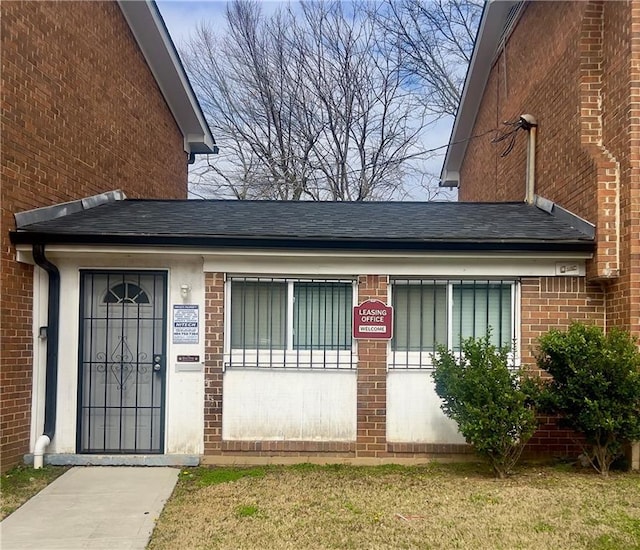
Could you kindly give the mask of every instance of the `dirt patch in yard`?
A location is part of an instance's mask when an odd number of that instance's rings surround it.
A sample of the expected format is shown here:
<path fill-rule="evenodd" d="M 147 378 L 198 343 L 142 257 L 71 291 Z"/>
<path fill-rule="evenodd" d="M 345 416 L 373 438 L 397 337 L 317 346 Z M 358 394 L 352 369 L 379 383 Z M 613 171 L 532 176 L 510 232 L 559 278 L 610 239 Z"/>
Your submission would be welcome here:
<path fill-rule="evenodd" d="M 608 480 L 594 474 L 549 467 L 524 467 L 507 480 L 495 480 L 489 471 L 477 464 L 431 465 L 420 467 L 383 466 L 379 467 L 319 466 L 270 467 L 246 469 L 223 468 L 183 470 L 176 490 L 159 519 L 149 549 L 252 548 L 286 549 L 323 548 L 460 548 L 530 549 L 551 548 L 574 549 L 640 549 L 640 475 L 636 473 L 614 473 Z"/>

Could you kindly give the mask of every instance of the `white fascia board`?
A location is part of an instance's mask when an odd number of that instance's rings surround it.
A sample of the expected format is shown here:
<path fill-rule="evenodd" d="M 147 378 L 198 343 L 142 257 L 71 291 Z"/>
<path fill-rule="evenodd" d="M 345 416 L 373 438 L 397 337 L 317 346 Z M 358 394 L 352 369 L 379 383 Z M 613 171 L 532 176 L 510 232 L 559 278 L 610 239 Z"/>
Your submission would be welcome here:
<path fill-rule="evenodd" d="M 471 60 L 467 73 L 460 102 L 454 123 L 441 174 L 440 187 L 458 187 L 460 170 L 475 121 L 493 63 L 497 47 L 510 11 L 513 5 L 517 4 L 517 0 L 490 0 L 485 4 Z"/>
<path fill-rule="evenodd" d="M 299 276 L 355 276 L 365 274 L 375 274 L 398 276 L 465 277 L 484 276 L 519 277 L 532 276 L 553 276 L 561 274 L 558 265 L 571 265 L 577 267 L 565 275 L 585 276 L 585 261 L 593 256 L 588 253 L 484 253 L 439 252 L 435 253 L 355 252 L 254 250 L 221 250 L 156 247 L 98 247 L 59 245 L 48 245 L 46 254 L 51 260 L 75 258 L 87 265 L 108 264 L 115 262 L 133 267 L 137 265 L 160 265 L 173 256 L 185 259 L 189 256 L 203 262 L 203 271 L 236 274 Z M 18 260 L 25 263 L 33 263 L 30 245 L 18 245 Z"/>
<path fill-rule="evenodd" d="M 169 33 L 154 1 L 150 0 L 118 0 L 119 6 L 136 40 L 185 140 L 185 152 L 190 153 L 213 153 L 216 144 L 206 120 Z"/>
<path fill-rule="evenodd" d="M 511 256 L 493 257 L 471 256 L 465 257 L 452 255 L 436 257 L 424 255 L 420 256 L 384 256 L 376 257 L 352 254 L 344 257 L 332 255 L 321 258 L 283 257 L 267 257 L 245 256 L 218 258 L 204 258 L 204 272 L 223 272 L 228 274 L 303 277 L 326 277 L 337 276 L 344 277 L 373 274 L 400 277 L 518 277 L 555 276 L 560 274 L 558 265 L 570 265 L 576 268 L 569 273 L 575 276 L 584 276 L 586 272 L 584 259 L 571 259 L 565 255 L 547 258 L 529 256 L 518 258 Z"/>

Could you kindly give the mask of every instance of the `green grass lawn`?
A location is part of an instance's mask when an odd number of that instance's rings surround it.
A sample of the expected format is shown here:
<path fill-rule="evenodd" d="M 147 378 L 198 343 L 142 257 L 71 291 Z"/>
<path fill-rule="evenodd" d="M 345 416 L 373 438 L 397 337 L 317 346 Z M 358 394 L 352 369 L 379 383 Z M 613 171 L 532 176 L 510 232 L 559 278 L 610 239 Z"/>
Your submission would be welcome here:
<path fill-rule="evenodd" d="M 182 469 L 176 490 L 158 521 L 149 549 L 244 548 L 266 549 L 375 548 L 551 549 L 640 550 L 640 473 L 614 473 L 607 480 L 588 470 L 577 472 L 572 467 L 524 466 L 507 480 L 496 480 L 485 466 L 473 464 L 434 464 L 416 467 L 385 466 L 377 467 L 324 466 L 304 465 L 285 467 Z"/>
<path fill-rule="evenodd" d="M 36 494 L 68 469 L 67 467 L 44 466 L 46 467 L 36 470 L 30 467 L 20 465 L 10 470 L 6 473 L 0 476 L 0 520 L 10 514 L 30 498 Z"/>

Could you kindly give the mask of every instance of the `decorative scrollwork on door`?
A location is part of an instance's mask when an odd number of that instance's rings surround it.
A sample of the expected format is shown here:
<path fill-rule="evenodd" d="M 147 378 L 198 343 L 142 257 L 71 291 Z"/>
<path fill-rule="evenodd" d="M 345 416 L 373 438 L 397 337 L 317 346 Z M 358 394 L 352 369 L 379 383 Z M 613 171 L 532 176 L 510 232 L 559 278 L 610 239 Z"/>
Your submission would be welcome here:
<path fill-rule="evenodd" d="M 121 336 L 118 343 L 109 355 L 103 351 L 96 354 L 97 361 L 102 362 L 95 367 L 99 373 L 110 373 L 113 377 L 113 381 L 120 390 L 126 391 L 126 383 L 134 372 L 138 372 L 138 381 L 144 381 L 148 380 L 149 366 L 144 363 L 148 356 L 146 352 L 139 352 L 134 363 L 134 356 L 128 344 L 125 336 Z"/>

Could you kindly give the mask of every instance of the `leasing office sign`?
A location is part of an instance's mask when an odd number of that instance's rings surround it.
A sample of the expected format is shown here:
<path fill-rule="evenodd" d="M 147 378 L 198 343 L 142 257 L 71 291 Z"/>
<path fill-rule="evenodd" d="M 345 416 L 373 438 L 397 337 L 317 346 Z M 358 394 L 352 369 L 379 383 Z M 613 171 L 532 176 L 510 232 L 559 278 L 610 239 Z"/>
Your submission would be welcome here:
<path fill-rule="evenodd" d="M 353 338 L 358 339 L 392 339 L 393 315 L 393 308 L 378 300 L 368 300 L 353 308 Z"/>

